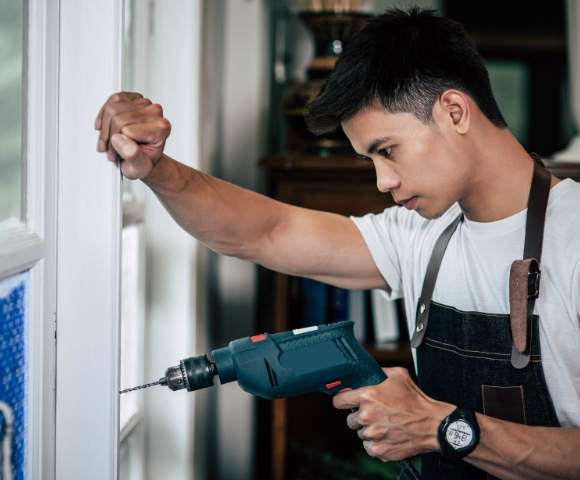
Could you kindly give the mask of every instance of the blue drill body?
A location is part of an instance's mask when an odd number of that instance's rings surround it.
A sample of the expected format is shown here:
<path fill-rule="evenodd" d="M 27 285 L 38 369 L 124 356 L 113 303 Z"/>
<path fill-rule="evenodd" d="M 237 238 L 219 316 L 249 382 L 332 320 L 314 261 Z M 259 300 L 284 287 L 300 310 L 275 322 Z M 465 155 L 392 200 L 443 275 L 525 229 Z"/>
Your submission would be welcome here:
<path fill-rule="evenodd" d="M 164 377 L 157 382 L 142 387 L 158 384 L 165 385 L 174 391 L 186 388 L 189 392 L 213 386 L 213 376 L 218 375 L 221 384 L 237 381 L 240 387 L 247 392 L 260 397 L 273 400 L 295 396 L 315 391 L 333 395 L 344 389 L 352 389 L 379 384 L 387 378 L 379 365 L 354 337 L 352 320 L 272 334 L 265 333 L 232 341 L 229 346 L 212 352 L 214 361 L 210 362 L 206 354 L 181 360 L 179 365 L 167 369 Z M 421 480 L 419 475 L 409 460 L 401 460 L 402 471 L 399 480 Z"/>
<path fill-rule="evenodd" d="M 266 399 L 286 398 L 314 391 L 318 391 L 332 395 L 345 388 L 357 389 L 364 386 L 375 385 L 386 379 L 386 375 L 377 363 L 354 337 L 352 320 L 274 334 L 266 334 L 248 337 L 230 342 L 229 346 L 212 352 L 218 375 L 222 384 L 237 380 L 240 387 L 247 392 Z"/>

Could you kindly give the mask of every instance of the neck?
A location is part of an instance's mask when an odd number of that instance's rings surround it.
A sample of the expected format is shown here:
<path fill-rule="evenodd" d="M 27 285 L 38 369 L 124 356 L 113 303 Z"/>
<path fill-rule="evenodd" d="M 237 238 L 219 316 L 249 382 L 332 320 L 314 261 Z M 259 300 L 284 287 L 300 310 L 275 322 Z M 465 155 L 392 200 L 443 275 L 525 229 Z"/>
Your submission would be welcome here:
<path fill-rule="evenodd" d="M 511 216 L 527 208 L 530 189 L 534 166 L 534 161 L 511 133 L 506 129 L 500 130 L 490 124 L 484 127 L 476 140 L 472 138 L 466 138 L 465 142 L 471 142 L 469 146 L 471 169 L 465 192 L 458 202 L 465 216 L 470 220 L 480 222 L 490 222 L 500 220 Z M 553 178 L 552 186 L 560 180 Z"/>

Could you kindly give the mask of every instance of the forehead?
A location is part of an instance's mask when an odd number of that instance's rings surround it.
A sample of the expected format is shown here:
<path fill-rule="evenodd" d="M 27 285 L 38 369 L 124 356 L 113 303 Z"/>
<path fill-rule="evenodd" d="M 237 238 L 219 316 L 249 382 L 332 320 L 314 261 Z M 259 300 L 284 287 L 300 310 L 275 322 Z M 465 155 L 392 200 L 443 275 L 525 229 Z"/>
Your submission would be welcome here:
<path fill-rule="evenodd" d="M 368 108 L 360 111 L 342 124 L 343 129 L 356 150 L 360 153 L 372 142 L 380 138 L 400 139 L 417 135 L 424 132 L 431 127 L 423 123 L 411 113 L 392 113 L 387 111 L 383 108 Z"/>

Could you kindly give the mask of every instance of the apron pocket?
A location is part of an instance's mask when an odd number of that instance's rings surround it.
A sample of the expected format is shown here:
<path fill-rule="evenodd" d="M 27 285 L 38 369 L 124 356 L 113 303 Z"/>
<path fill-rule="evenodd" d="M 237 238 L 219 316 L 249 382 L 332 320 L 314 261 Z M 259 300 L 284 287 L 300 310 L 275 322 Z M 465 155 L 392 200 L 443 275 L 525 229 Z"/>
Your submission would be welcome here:
<path fill-rule="evenodd" d="M 482 390 L 483 410 L 484 414 L 498 419 L 520 424 L 526 424 L 526 417 L 524 403 L 524 394 L 522 386 L 500 387 L 494 386 L 482 385 Z"/>

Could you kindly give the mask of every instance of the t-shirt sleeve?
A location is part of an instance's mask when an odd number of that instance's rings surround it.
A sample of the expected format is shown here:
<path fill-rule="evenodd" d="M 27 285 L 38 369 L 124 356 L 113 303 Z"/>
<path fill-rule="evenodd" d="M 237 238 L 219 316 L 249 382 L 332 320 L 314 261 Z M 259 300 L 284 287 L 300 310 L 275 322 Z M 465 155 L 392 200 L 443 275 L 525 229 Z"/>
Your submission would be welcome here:
<path fill-rule="evenodd" d="M 410 212 L 400 207 L 391 207 L 379 214 L 369 214 L 362 217 L 350 217 L 360 231 L 381 274 L 389 287 L 386 292 L 386 297 L 391 300 L 403 297 L 402 274 L 403 259 L 410 244 L 411 237 L 417 226 L 417 222 L 423 220 L 414 212 Z"/>

